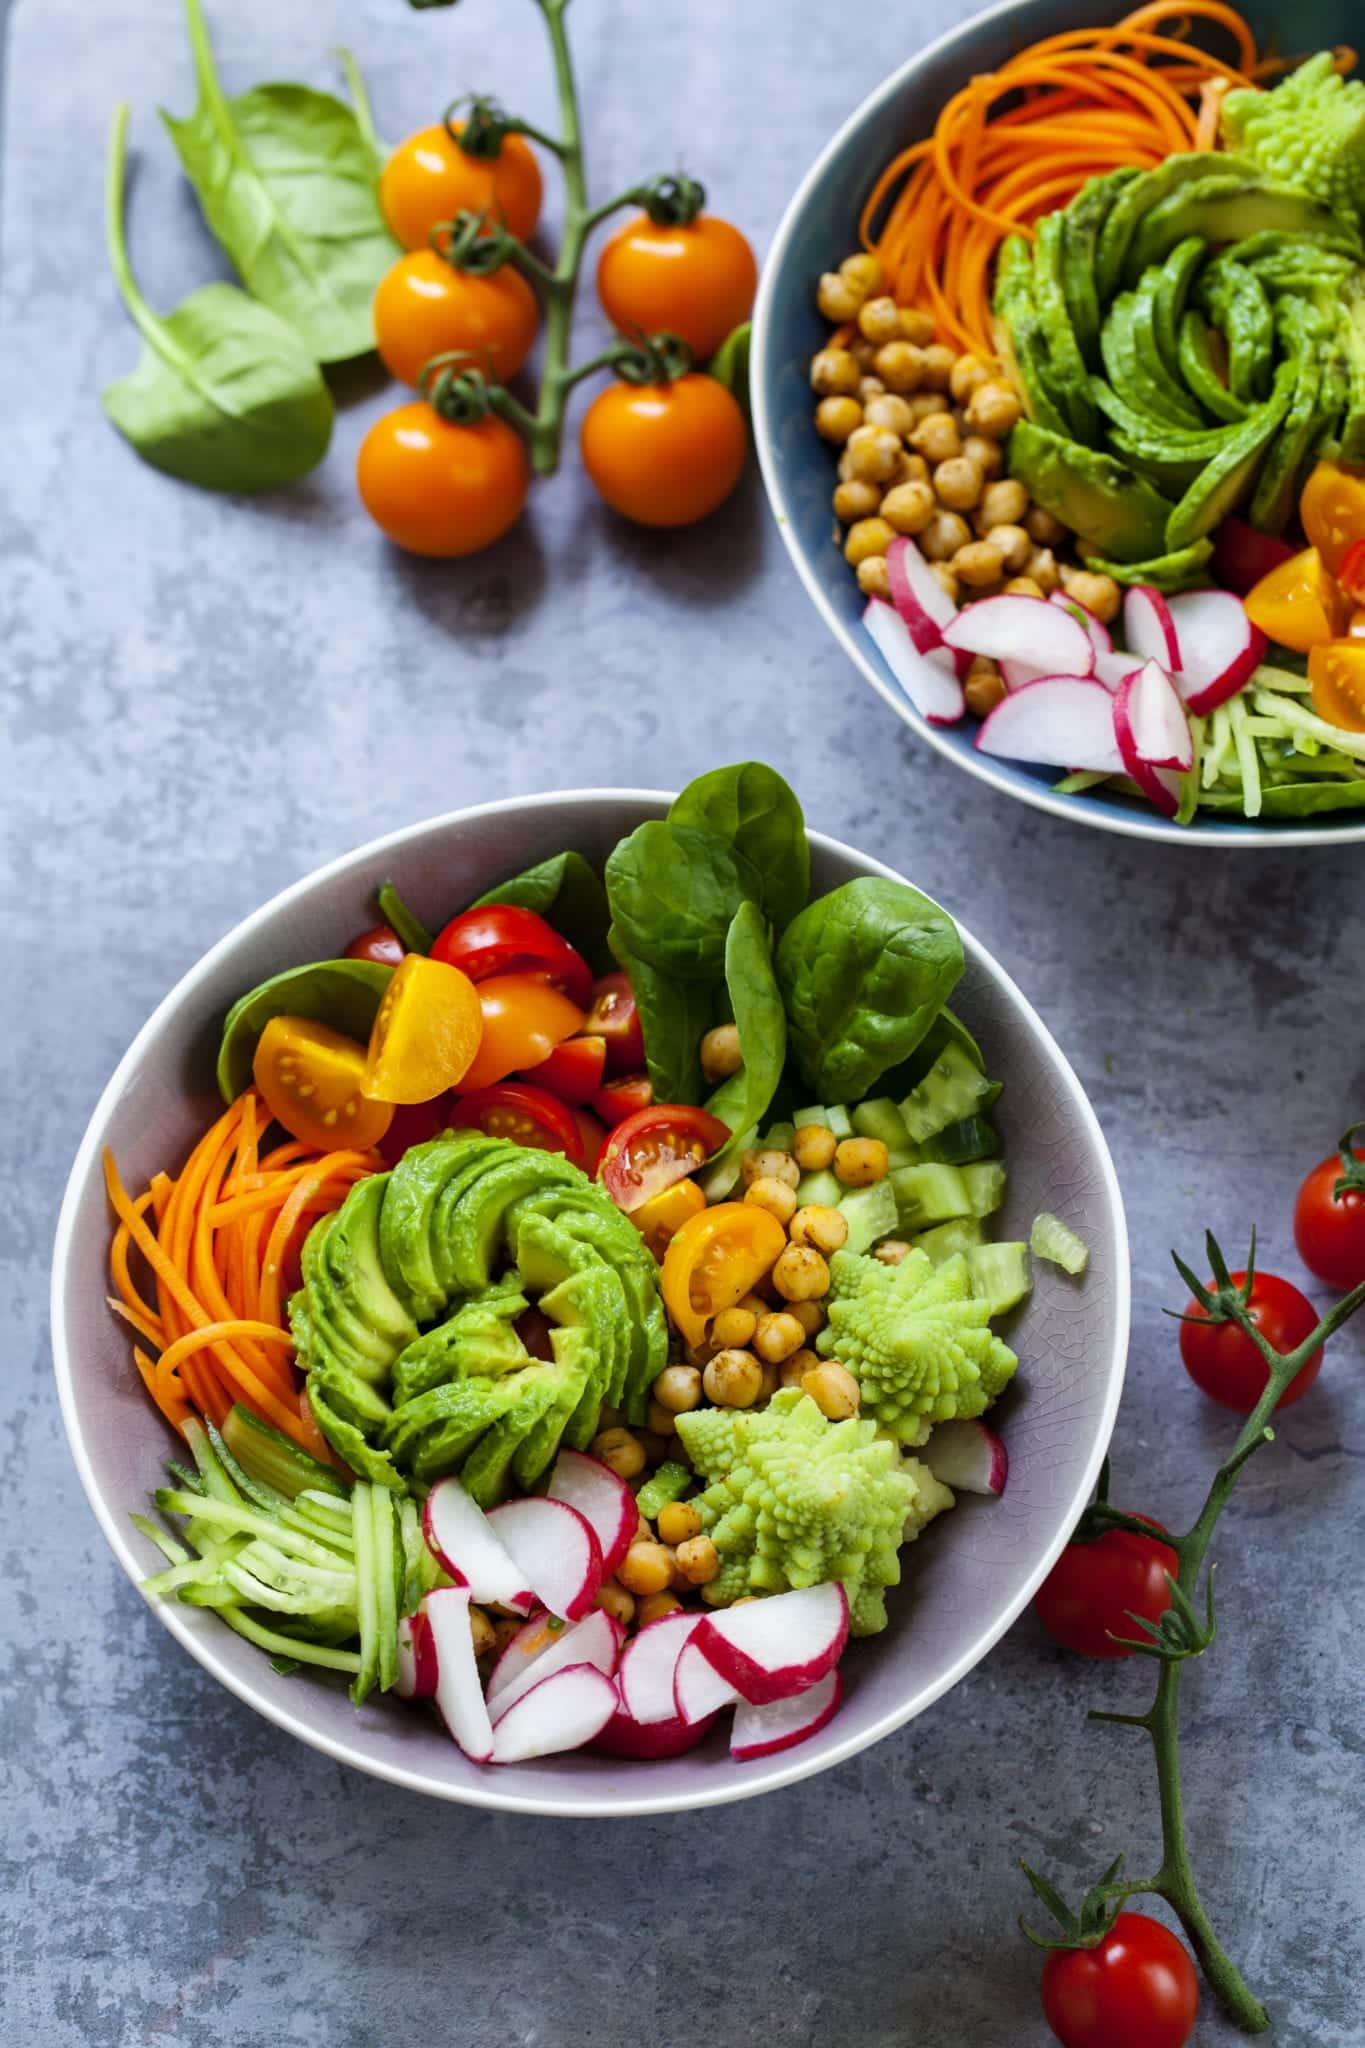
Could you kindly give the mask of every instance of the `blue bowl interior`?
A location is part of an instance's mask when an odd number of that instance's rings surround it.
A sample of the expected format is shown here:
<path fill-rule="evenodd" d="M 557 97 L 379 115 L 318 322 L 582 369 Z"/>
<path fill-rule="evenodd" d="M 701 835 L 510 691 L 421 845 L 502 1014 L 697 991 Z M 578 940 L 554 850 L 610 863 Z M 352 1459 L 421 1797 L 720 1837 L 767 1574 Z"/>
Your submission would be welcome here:
<path fill-rule="evenodd" d="M 772 252 L 754 344 L 759 437 L 770 493 L 796 563 L 846 649 L 910 724 L 940 749 L 1010 793 L 1079 821 L 1186 844 L 1194 836 L 1231 845 L 1310 839 L 1365 838 L 1359 814 L 1329 814 L 1289 823 L 1253 823 L 1202 814 L 1192 827 L 1178 827 L 1148 806 L 1101 793 L 1050 798 L 1059 771 L 984 758 L 974 750 L 975 720 L 952 728 L 930 728 L 908 702 L 860 623 L 865 601 L 831 537 L 833 465 L 829 448 L 813 432 L 807 370 L 810 357 L 829 333 L 815 300 L 818 277 L 856 246 L 860 212 L 882 167 L 903 147 L 929 133 L 940 105 L 973 74 L 996 67 L 1026 43 L 1088 23 L 1117 20 L 1133 9 L 1127 0 L 1103 0 L 1079 10 L 1073 0 L 1014 0 L 964 24 L 895 73 L 852 117 L 830 147 L 818 174 L 797 195 Z M 1360 0 L 1301 0 L 1286 31 L 1284 9 L 1272 0 L 1245 0 L 1241 10 L 1261 43 L 1281 24 L 1279 41 L 1305 53 L 1361 37 Z M 1229 40 L 1215 31 L 1207 46 L 1227 54 Z"/>

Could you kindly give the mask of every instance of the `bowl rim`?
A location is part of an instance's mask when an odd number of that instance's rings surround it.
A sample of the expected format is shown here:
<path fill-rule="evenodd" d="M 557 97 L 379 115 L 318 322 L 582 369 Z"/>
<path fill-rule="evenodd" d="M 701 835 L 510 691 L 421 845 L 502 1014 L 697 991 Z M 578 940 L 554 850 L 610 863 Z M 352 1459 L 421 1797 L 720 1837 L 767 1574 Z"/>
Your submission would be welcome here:
<path fill-rule="evenodd" d="M 363 1739 L 337 1740 L 311 1726 L 306 1714 L 259 1698 L 251 1680 L 237 1674 L 217 1656 L 218 1631 L 192 1632 L 175 1603 L 155 1602 L 155 1617 L 212 1676 L 255 1712 L 333 1760 L 425 1796 L 490 1810 L 568 1818 L 625 1818 L 719 1806 L 782 1788 L 843 1762 L 925 1711 L 978 1664 L 1018 1617 L 1055 1561 L 1094 1486 L 1111 1436 L 1127 1371 L 1131 1287 L 1126 1217 L 1117 1174 L 1101 1126 L 1075 1071 L 1032 1004 L 990 952 L 955 918 L 964 938 L 1022 1010 L 1024 1021 L 1051 1059 L 1089 1138 L 1116 1227 L 1115 1318 L 1110 1368 L 1096 1435 L 1058 1534 L 1003 1615 L 936 1681 L 829 1751 L 808 1758 L 802 1745 L 768 1760 L 766 1769 L 665 1796 L 641 1795 L 604 1807 L 583 1796 L 548 1803 L 536 1796 L 499 1790 L 496 1773 L 464 1785 L 432 1784 L 417 1771 L 375 1760 L 364 1753 Z M 575 802 L 658 807 L 672 801 L 672 791 L 595 787 L 501 799 L 442 813 L 375 838 L 306 873 L 238 922 L 181 976 L 140 1028 L 102 1090 L 80 1141 L 66 1184 L 54 1239 L 50 1307 L 54 1369 L 66 1438 L 87 1499 L 116 1558 L 134 1587 L 145 1577 L 146 1564 L 134 1551 L 128 1515 L 108 1504 L 95 1478 L 77 1406 L 65 1305 L 81 1195 L 98 1167 L 108 1123 L 164 1022 L 191 999 L 229 951 L 329 881 L 447 827 Z M 889 879 L 905 881 L 894 869 L 808 826 L 811 843 Z"/>
<path fill-rule="evenodd" d="M 1332 820 L 1316 826 L 1232 821 L 1227 825 L 1199 822 L 1180 827 L 1153 810 L 1150 816 L 1100 798 L 1079 803 L 1043 785 L 1015 780 L 1006 766 L 972 748 L 964 750 L 920 714 L 886 678 L 827 598 L 799 538 L 779 473 L 764 370 L 775 339 L 773 312 L 778 277 L 789 255 L 806 203 L 830 164 L 874 112 L 896 97 L 914 72 L 929 60 L 971 43 L 984 24 L 1030 13 L 1035 0 L 998 0 L 996 4 L 971 15 L 912 54 L 855 107 L 815 158 L 784 210 L 762 268 L 752 319 L 752 357 L 758 373 L 750 379 L 753 434 L 766 494 L 786 550 L 817 612 L 855 667 L 900 720 L 944 758 L 992 788 L 1049 815 L 1130 838 L 1175 845 L 1198 844 L 1227 850 L 1293 846 L 1333 846 L 1365 842 L 1365 821 Z"/>

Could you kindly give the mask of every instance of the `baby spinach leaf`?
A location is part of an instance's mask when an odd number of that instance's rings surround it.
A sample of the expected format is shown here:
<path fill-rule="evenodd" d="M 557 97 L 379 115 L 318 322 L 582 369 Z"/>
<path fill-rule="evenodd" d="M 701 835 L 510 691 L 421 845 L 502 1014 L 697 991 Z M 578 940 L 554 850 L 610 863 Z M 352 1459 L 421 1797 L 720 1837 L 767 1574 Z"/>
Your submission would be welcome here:
<path fill-rule="evenodd" d="M 758 871 L 741 851 L 713 833 L 668 821 L 650 820 L 616 845 L 606 864 L 606 885 L 612 920 L 630 954 L 674 978 L 719 983 L 723 976 L 726 936 L 740 903 L 762 897 Z"/>
<path fill-rule="evenodd" d="M 745 902 L 736 913 L 727 936 L 725 956 L 726 985 L 743 1055 L 743 1066 L 717 1088 L 705 1106 L 731 1128 L 732 1138 L 717 1157 L 730 1157 L 748 1131 L 763 1120 L 781 1081 L 786 1055 L 786 1016 L 773 965 L 769 928 L 756 904 Z"/>
<path fill-rule="evenodd" d="M 434 936 L 408 906 L 393 883 L 387 880 L 377 891 L 376 901 L 381 917 L 390 927 L 406 951 L 428 956 L 432 951 Z"/>
<path fill-rule="evenodd" d="M 250 492 L 289 484 L 312 470 L 328 448 L 333 422 L 333 401 L 313 359 L 291 327 L 232 285 L 216 282 L 194 292 L 169 317 L 156 316 L 139 292 L 128 259 L 122 213 L 128 108 L 122 104 L 115 113 L 107 173 L 107 249 L 122 298 L 146 345 L 136 370 L 105 389 L 101 399 L 108 418 L 147 462 L 176 478 L 215 490 Z"/>
<path fill-rule="evenodd" d="M 703 1086 L 699 1056 L 699 1042 L 714 1020 L 715 988 L 706 982 L 678 980 L 631 955 L 617 927 L 612 926 L 611 945 L 616 961 L 629 974 L 645 1044 L 646 1064 L 656 1102 L 697 1104 L 702 1100 Z"/>
<path fill-rule="evenodd" d="M 319 364 L 347 360 L 374 348 L 371 304 L 375 288 L 398 254 L 379 207 L 373 150 L 357 113 L 333 96 L 293 83 L 266 84 L 229 100 L 221 88 L 199 1 L 185 0 L 199 99 L 190 117 L 162 115 L 208 223 L 254 297 L 290 323 Z"/>
<path fill-rule="evenodd" d="M 808 906 L 789 926 L 779 946 L 776 965 L 796 1060 L 818 1100 L 843 1103 L 867 1095 L 885 1071 L 908 1057 L 925 1036 L 963 970 L 963 951 L 957 930 L 948 915 L 910 886 L 870 876 L 857 878 Z"/>
<path fill-rule="evenodd" d="M 367 1040 L 393 968 L 375 962 L 339 958 L 290 968 L 268 979 L 237 1000 L 225 1018 L 217 1066 L 218 1085 L 226 1101 L 231 1102 L 250 1084 L 256 1047 L 268 1021 L 279 1015 L 297 1016 L 316 1021 L 361 1042 Z"/>
<path fill-rule="evenodd" d="M 606 942 L 609 919 L 606 891 L 601 878 L 581 854 L 571 850 L 547 859 L 481 895 L 470 908 L 479 908 L 494 904 L 508 904 L 530 909 L 552 922 L 556 930 L 586 958 L 596 973 L 609 971 L 614 963 Z"/>
<path fill-rule="evenodd" d="M 760 879 L 762 908 L 779 932 L 804 907 L 810 892 L 810 858 L 801 806 L 792 789 L 776 771 L 762 763 L 746 762 L 710 771 L 686 786 L 668 812 L 670 823 L 716 834 L 751 862 Z"/>

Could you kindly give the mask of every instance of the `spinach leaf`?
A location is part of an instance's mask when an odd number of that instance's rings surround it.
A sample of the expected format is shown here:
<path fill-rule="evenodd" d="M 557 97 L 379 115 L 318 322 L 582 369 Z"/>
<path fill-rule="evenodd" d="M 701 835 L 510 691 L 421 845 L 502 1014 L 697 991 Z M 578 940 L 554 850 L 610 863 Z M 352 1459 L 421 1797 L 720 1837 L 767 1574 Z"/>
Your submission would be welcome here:
<path fill-rule="evenodd" d="M 138 290 L 128 259 L 122 214 L 128 109 L 122 104 L 115 112 L 107 172 L 107 235 L 109 256 L 121 296 L 146 345 L 135 371 L 106 388 L 101 399 L 108 419 L 149 464 L 184 481 L 221 491 L 250 492 L 292 483 L 312 469 L 327 451 L 333 424 L 333 401 L 314 361 L 292 328 L 231 284 L 212 283 L 194 292 L 169 317 L 156 316 Z"/>
<path fill-rule="evenodd" d="M 886 1070 L 909 1056 L 925 1036 L 963 970 L 962 942 L 950 917 L 912 887 L 876 877 L 859 877 L 808 906 L 787 929 L 779 946 L 776 964 L 795 1058 L 819 1101 L 844 1103 L 866 1096 Z"/>
<path fill-rule="evenodd" d="M 1263 785 L 1261 815 L 1271 817 L 1300 817 L 1346 809 L 1365 809 L 1365 779 L 1329 781 Z M 1199 809 L 1223 810 L 1245 815 L 1245 800 L 1242 792 L 1201 791 Z"/>
<path fill-rule="evenodd" d="M 669 811 L 670 823 L 712 833 L 732 846 L 753 865 L 759 876 L 762 908 L 779 932 L 805 906 L 810 891 L 810 858 L 801 806 L 793 791 L 776 771 L 762 763 L 746 762 L 708 772 L 687 785 Z"/>
<path fill-rule="evenodd" d="M 292 324 L 317 363 L 344 361 L 374 348 L 371 304 L 375 288 L 398 254 L 379 207 L 373 152 L 355 112 L 335 97 L 294 83 L 266 84 L 230 100 L 220 86 L 199 0 L 186 0 L 186 15 L 198 89 L 198 105 L 186 119 L 162 115 L 209 226 L 234 264 L 251 295 Z"/>
<path fill-rule="evenodd" d="M 656 1102 L 697 1104 L 701 1101 L 704 1087 L 699 1058 L 699 1042 L 714 1020 L 715 990 L 706 982 L 678 980 L 630 954 L 617 927 L 612 926 L 611 943 L 616 960 L 629 976 L 644 1039 L 646 1063 Z"/>
<path fill-rule="evenodd" d="M 646 821 L 615 847 L 606 864 L 606 889 L 613 924 L 630 954 L 673 978 L 719 983 L 723 976 L 726 939 L 733 916 L 743 901 L 760 899 L 762 884 L 748 857 L 716 834 L 667 821 Z"/>
<path fill-rule="evenodd" d="M 732 1138 L 717 1156 L 729 1157 L 749 1130 L 763 1120 L 781 1081 L 786 1055 L 786 1015 L 773 966 L 768 925 L 757 905 L 745 902 L 736 913 L 727 936 L 725 958 L 726 985 L 743 1055 L 743 1066 L 718 1087 L 705 1106 L 731 1128 Z"/>
<path fill-rule="evenodd" d="M 252 1082 L 252 1064 L 260 1037 L 270 1019 L 283 1015 L 298 1016 L 320 1022 L 349 1037 L 366 1042 L 393 969 L 377 962 L 338 959 L 301 965 L 276 974 L 243 996 L 232 1007 L 225 1018 L 217 1066 L 218 1085 L 226 1101 L 231 1102 Z"/>
<path fill-rule="evenodd" d="M 578 852 L 569 851 L 547 859 L 483 894 L 469 908 L 479 908 L 494 904 L 509 904 L 533 910 L 553 923 L 556 930 L 586 958 L 596 974 L 610 970 L 614 962 L 606 941 L 609 919 L 606 890 L 599 875 Z"/>
<path fill-rule="evenodd" d="M 393 884 L 387 881 L 378 889 L 376 900 L 381 917 L 391 928 L 407 952 L 414 952 L 425 956 L 430 955 L 434 942 L 434 936 L 410 909 Z"/>

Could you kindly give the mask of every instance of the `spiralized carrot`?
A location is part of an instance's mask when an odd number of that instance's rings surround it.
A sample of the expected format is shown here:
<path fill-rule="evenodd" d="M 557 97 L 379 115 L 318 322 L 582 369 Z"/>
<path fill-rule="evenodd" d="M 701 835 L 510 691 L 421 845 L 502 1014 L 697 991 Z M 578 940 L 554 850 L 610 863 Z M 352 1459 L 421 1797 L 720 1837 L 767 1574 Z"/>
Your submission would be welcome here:
<path fill-rule="evenodd" d="M 124 1188 L 111 1154 L 104 1155 L 105 1180 L 117 1224 L 111 1249 L 112 1306 L 158 1356 L 135 1345 L 133 1359 L 151 1397 L 177 1431 L 196 1411 L 220 1426 L 235 1400 L 317 1456 L 331 1458 L 302 1393 L 283 1310 L 286 1286 L 295 1269 L 304 1237 L 317 1216 L 337 1209 L 352 1185 L 379 1167 L 375 1154 L 348 1149 L 321 1154 L 292 1139 L 262 1157 L 259 1144 L 271 1121 L 261 1099 L 249 1089 L 204 1133 L 175 1179 L 159 1172 L 135 1200 Z M 134 1276 L 131 1260 L 135 1251 L 151 1275 L 151 1295 Z"/>
<path fill-rule="evenodd" d="M 994 258 L 1001 241 L 1012 232 L 1032 236 L 1035 220 L 1069 201 L 1090 178 L 1127 166 L 1150 169 L 1169 155 L 1217 147 L 1219 105 L 1223 92 L 1274 75 L 1296 60 L 1259 56 L 1249 24 L 1223 0 L 1152 0 L 1111 27 L 1075 30 L 1050 36 L 1021 50 L 996 72 L 975 77 L 942 107 L 932 135 L 902 151 L 880 174 L 861 216 L 862 245 L 879 256 L 889 289 L 899 303 L 932 312 L 943 337 L 994 362 L 990 299 Z M 1235 48 L 1232 63 L 1209 55 L 1187 39 L 1196 21 L 1226 33 Z M 1353 68 L 1355 53 L 1343 47 L 1334 54 L 1339 71 Z"/>

